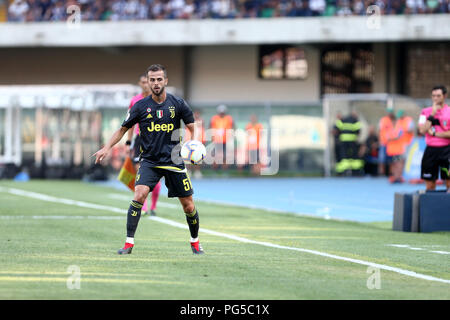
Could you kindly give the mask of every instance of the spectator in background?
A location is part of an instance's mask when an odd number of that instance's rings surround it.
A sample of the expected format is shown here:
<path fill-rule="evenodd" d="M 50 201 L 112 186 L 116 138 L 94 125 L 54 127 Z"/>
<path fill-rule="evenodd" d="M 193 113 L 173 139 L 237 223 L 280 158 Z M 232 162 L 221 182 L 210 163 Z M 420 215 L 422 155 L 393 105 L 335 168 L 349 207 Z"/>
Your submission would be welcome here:
<path fill-rule="evenodd" d="M 234 129 L 234 122 L 232 116 L 227 114 L 227 107 L 222 104 L 217 107 L 217 114 L 211 118 L 210 127 L 213 130 L 212 139 L 215 145 L 215 155 L 214 153 L 215 160 L 213 164 L 213 169 L 217 168 L 216 160 L 222 163 L 222 168 L 227 169 L 226 159 L 227 149 L 227 130 Z M 234 144 L 234 141 L 230 142 Z"/>
<path fill-rule="evenodd" d="M 106 9 L 104 1 L 98 0 L 94 1 L 96 2 L 90 3 L 85 5 L 85 8 L 82 8 L 81 11 L 82 20 L 91 21 L 98 21 L 103 20 L 103 15 Z M 70 5 L 75 4 L 73 5 L 78 5 L 76 1 L 71 1 Z"/>
<path fill-rule="evenodd" d="M 259 157 L 260 149 L 261 145 L 260 144 L 261 132 L 263 128 L 262 124 L 258 122 L 257 116 L 254 113 L 250 118 L 250 122 L 246 125 L 245 129 L 247 134 L 247 154 L 249 158 L 248 162 L 251 168 L 251 172 L 256 175 L 260 173 L 261 166 Z"/>
<path fill-rule="evenodd" d="M 366 13 L 367 8 L 365 7 L 364 0 L 354 0 L 352 10 L 354 15 L 365 15 Z"/>
<path fill-rule="evenodd" d="M 326 4 L 325 0 L 309 0 L 309 7 L 312 13 L 312 16 L 318 16 L 322 15 L 325 10 L 326 6 Z"/>
<path fill-rule="evenodd" d="M 164 19 L 165 17 L 165 7 L 164 3 L 160 0 L 154 0 L 151 7 L 151 17 L 154 19 Z"/>
<path fill-rule="evenodd" d="M 54 5 L 51 9 L 51 13 L 50 18 L 51 21 L 65 21 L 67 16 L 66 11 L 66 7 L 64 6 L 64 2 L 61 0 L 57 0 Z"/>
<path fill-rule="evenodd" d="M 110 20 L 114 21 L 118 21 L 121 20 L 124 14 L 126 2 L 123 0 L 113 0 L 111 4 L 111 10 L 112 12 L 110 16 Z"/>
<path fill-rule="evenodd" d="M 29 8 L 27 13 L 26 14 L 26 21 L 29 22 L 39 21 L 41 16 L 41 11 L 39 5 L 39 0 L 27 0 Z"/>
<path fill-rule="evenodd" d="M 181 18 L 186 19 L 190 19 L 194 17 L 195 9 L 195 5 L 193 0 L 186 0 L 186 2 L 181 14 Z"/>
<path fill-rule="evenodd" d="M 400 124 L 401 129 L 402 127 L 403 133 L 402 142 L 404 143 L 405 149 L 405 153 L 407 148 L 411 143 L 414 137 L 415 130 L 416 130 L 413 118 L 409 116 L 407 116 L 404 112 L 404 110 L 399 110 L 397 114 Z"/>
<path fill-rule="evenodd" d="M 378 160 L 379 168 L 378 170 L 380 175 L 386 175 L 392 159 L 388 156 L 386 151 L 388 139 L 392 136 L 392 132 L 394 128 L 395 116 L 393 107 L 387 107 L 387 115 L 383 116 L 380 120 L 378 125 L 379 135 L 379 149 L 378 156 L 379 156 Z"/>
<path fill-rule="evenodd" d="M 231 8 L 231 1 L 225 0 L 213 0 L 211 3 L 210 10 L 212 19 L 213 18 L 228 18 L 230 14 Z"/>
<path fill-rule="evenodd" d="M 439 10 L 440 5 L 440 1 L 438 0 L 426 0 L 426 12 L 429 13 L 437 13 Z M 444 1 L 441 2 L 445 2 L 445 0 Z"/>
<path fill-rule="evenodd" d="M 167 4 L 168 18 L 173 19 L 177 19 L 181 18 L 184 6 L 185 6 L 185 1 L 183 0 L 170 0 Z"/>
<path fill-rule="evenodd" d="M 364 165 L 363 160 L 359 158 L 359 150 L 358 137 L 360 133 L 361 125 L 357 113 L 353 110 L 350 115 L 346 116 L 341 120 L 336 120 L 336 126 L 339 131 L 339 138 L 341 149 L 341 161 L 336 163 L 336 172 L 339 174 L 354 175 L 358 175 L 362 172 Z"/>
<path fill-rule="evenodd" d="M 49 13 L 52 6 L 52 4 L 51 0 L 40 0 L 38 4 L 39 11 L 38 12 L 35 17 L 35 20 L 33 21 L 44 21 L 46 16 L 48 11 Z M 50 15 L 50 13 L 47 14 Z"/>
<path fill-rule="evenodd" d="M 338 126 L 341 127 L 340 124 L 342 121 L 342 114 L 341 112 L 337 112 L 335 123 L 331 131 L 334 138 L 334 144 L 335 160 L 336 164 L 340 162 L 342 160 L 341 151 L 340 138 L 339 140 L 340 132 Z"/>
<path fill-rule="evenodd" d="M 396 14 L 396 15 L 405 13 L 406 8 L 405 1 L 390 1 L 389 4 L 390 4 L 390 8 L 388 8 L 388 14 Z"/>
<path fill-rule="evenodd" d="M 338 7 L 337 5 L 336 15 L 341 16 L 347 16 L 352 15 L 352 11 L 350 7 L 350 0 L 339 0 L 337 1 Z"/>
<path fill-rule="evenodd" d="M 405 156 L 407 147 L 411 142 L 414 136 L 414 123 L 411 117 L 406 117 L 403 110 L 399 110 L 397 113 L 393 131 L 391 136 L 388 140 L 387 147 L 387 154 L 392 157 L 391 171 L 391 175 L 389 179 L 391 183 L 400 183 L 404 182 L 402 175 L 405 162 Z"/>
<path fill-rule="evenodd" d="M 262 6 L 259 17 L 264 18 L 268 18 L 273 17 L 276 15 L 276 11 L 277 3 L 274 1 L 266 1 Z"/>
<path fill-rule="evenodd" d="M 25 22 L 29 8 L 29 6 L 25 0 L 14 0 L 14 2 L 9 6 L 8 13 L 8 21 L 15 22 Z"/>
<path fill-rule="evenodd" d="M 372 176 L 378 176 L 378 158 L 379 142 L 375 127 L 372 124 L 369 128 L 368 136 L 366 139 L 365 144 L 362 145 L 360 151 L 360 157 L 364 159 L 364 170 L 365 174 L 368 174 Z"/>
<path fill-rule="evenodd" d="M 124 7 L 124 12 L 123 19 L 126 20 L 137 20 L 139 4 L 139 0 L 127 0 Z"/>
<path fill-rule="evenodd" d="M 197 0 L 194 12 L 194 17 L 198 19 L 202 19 L 209 18 L 210 16 L 209 11 L 209 7 L 208 3 L 203 1 L 199 2 Z M 240 9 L 239 11 L 241 11 Z"/>
<path fill-rule="evenodd" d="M 299 5 L 296 8 L 296 16 L 308 17 L 313 16 L 313 13 L 307 0 L 300 0 L 302 1 L 297 1 L 295 2 Z"/>
<path fill-rule="evenodd" d="M 406 7 L 405 14 L 411 14 L 424 13 L 425 11 L 425 5 L 423 0 L 406 0 Z"/>
<path fill-rule="evenodd" d="M 250 1 L 245 1 L 243 7 L 244 11 L 242 17 L 245 18 L 257 18 L 258 16 L 259 6 L 259 2 L 255 0 L 248 0 Z"/>
<path fill-rule="evenodd" d="M 381 10 L 381 14 L 449 13 L 450 4 L 449 0 L 282 0 L 278 1 L 274 0 L 106 0 L 16 0 L 10 1 L 7 20 L 16 22 L 35 21 L 63 21 L 67 15 L 62 13 L 72 4 L 80 5 L 82 18 L 86 21 L 93 21 L 110 20 L 114 21 L 125 20 L 166 19 L 188 19 L 195 18 L 199 19 L 212 18 L 251 18 L 329 16 L 365 15 L 368 7 L 372 5 L 378 6 Z"/>
<path fill-rule="evenodd" d="M 276 16 L 279 17 L 284 17 L 288 16 L 288 11 L 290 10 L 291 6 L 291 1 L 289 0 L 283 0 L 278 2 Z"/>

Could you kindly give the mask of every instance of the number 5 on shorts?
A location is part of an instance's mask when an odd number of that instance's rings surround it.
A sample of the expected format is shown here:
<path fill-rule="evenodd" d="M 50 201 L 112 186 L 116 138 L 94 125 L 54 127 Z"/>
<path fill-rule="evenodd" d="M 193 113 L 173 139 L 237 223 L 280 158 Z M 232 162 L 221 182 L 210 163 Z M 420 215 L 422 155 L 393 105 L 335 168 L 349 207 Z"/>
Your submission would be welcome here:
<path fill-rule="evenodd" d="M 192 188 L 191 183 L 190 184 L 189 178 L 185 178 L 183 181 L 185 191 L 187 191 L 191 189 Z"/>

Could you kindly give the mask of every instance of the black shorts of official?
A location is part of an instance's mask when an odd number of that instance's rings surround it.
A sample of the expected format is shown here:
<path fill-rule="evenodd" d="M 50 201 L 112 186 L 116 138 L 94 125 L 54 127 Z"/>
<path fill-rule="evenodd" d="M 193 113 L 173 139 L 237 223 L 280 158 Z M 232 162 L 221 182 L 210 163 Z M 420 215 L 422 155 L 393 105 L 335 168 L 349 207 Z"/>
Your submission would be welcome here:
<path fill-rule="evenodd" d="M 435 147 L 427 146 L 422 157 L 421 174 L 422 179 L 434 181 L 438 179 L 440 170 L 440 177 L 445 180 L 449 179 L 449 171 L 450 163 L 449 165 L 450 157 L 450 146 L 440 147 Z"/>
<path fill-rule="evenodd" d="M 132 160 L 134 164 L 138 163 L 140 159 L 140 153 L 141 153 L 140 149 L 141 143 L 141 139 L 139 135 L 136 135 L 134 139 L 133 148 Z"/>
<path fill-rule="evenodd" d="M 151 165 L 144 161 L 141 161 L 139 169 L 136 176 L 136 180 L 135 185 L 145 185 L 149 187 L 151 192 L 163 176 L 165 179 L 165 184 L 168 190 L 168 197 L 186 197 L 191 195 L 194 193 L 190 179 L 186 172 L 178 172 L 170 171 L 166 169 L 157 168 Z"/>

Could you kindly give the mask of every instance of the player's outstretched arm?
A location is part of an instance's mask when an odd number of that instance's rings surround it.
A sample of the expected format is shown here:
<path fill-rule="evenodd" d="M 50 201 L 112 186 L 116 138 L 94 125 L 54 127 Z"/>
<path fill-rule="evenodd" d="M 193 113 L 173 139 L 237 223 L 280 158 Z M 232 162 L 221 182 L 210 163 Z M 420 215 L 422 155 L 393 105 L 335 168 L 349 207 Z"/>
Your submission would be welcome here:
<path fill-rule="evenodd" d="M 188 130 L 189 130 L 191 139 L 194 140 L 195 134 L 194 136 L 195 127 L 194 123 L 190 123 L 185 125 Z"/>
<path fill-rule="evenodd" d="M 127 141 L 129 141 L 131 142 L 133 138 L 134 130 L 135 126 L 132 126 L 127 132 Z M 126 152 L 128 156 L 131 156 L 131 145 L 127 143 L 126 148 Z"/>
<path fill-rule="evenodd" d="M 123 126 L 115 132 L 105 146 L 94 154 L 93 156 L 97 157 L 96 158 L 95 162 L 96 164 L 103 160 L 107 155 L 111 148 L 121 140 L 124 135 L 128 130 L 128 128 Z"/>

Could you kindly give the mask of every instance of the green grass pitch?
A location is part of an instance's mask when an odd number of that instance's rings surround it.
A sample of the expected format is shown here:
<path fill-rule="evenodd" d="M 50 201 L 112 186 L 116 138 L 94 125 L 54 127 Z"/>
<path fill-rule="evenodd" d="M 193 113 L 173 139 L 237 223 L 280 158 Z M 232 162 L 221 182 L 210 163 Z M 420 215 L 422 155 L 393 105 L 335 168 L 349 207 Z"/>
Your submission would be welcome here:
<path fill-rule="evenodd" d="M 201 232 L 200 239 L 206 254 L 194 257 L 189 247 L 189 231 L 142 216 L 136 235 L 136 245 L 131 255 L 121 256 L 115 254 L 125 240 L 126 211 L 133 194 L 109 188 L 71 181 L 32 181 L 25 184 L 2 180 L 0 184 L 0 299 L 247 299 L 450 299 L 450 284 L 422 279 L 386 270 L 379 270 L 379 288 L 368 289 L 368 280 L 373 274 L 368 272 L 368 266 L 313 254 L 259 245 Z M 218 205 L 197 201 L 202 228 L 257 241 L 290 247 L 314 250 L 328 254 L 381 264 L 442 279 L 450 279 L 450 245 L 450 232 L 424 234 L 395 232 L 391 230 L 391 222 L 369 224 L 319 219 L 239 207 Z M 185 218 L 177 199 L 171 199 L 161 196 L 157 212 L 160 217 L 186 225 Z M 32 198 L 10 190 L 29 191 L 56 198 L 76 200 L 82 202 L 64 203 Z M 76 266 L 80 271 L 80 289 L 68 289 L 69 266 Z M 123 213 L 83 207 L 83 203 L 97 204 L 122 209 Z M 395 248 L 392 244 L 410 246 Z"/>

